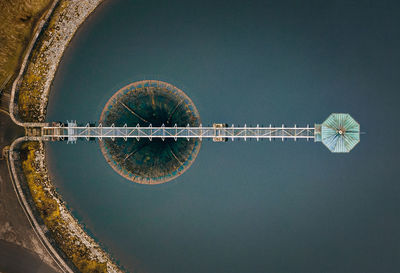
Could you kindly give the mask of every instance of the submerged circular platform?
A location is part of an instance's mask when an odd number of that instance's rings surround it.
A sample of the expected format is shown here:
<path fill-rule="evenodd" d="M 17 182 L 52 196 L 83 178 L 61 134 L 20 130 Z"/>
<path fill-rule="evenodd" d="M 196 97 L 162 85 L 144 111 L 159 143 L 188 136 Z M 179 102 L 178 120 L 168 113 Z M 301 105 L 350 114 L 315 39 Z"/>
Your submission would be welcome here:
<path fill-rule="evenodd" d="M 186 94 L 175 86 L 161 81 L 145 80 L 130 84 L 117 91 L 105 105 L 100 118 L 100 123 L 104 126 L 124 126 L 133 127 L 137 125 L 142 126 L 169 126 L 188 126 L 200 126 L 200 116 L 194 104 Z M 126 141 L 122 138 L 110 139 L 106 138 L 99 142 L 103 155 L 114 170 L 124 177 L 134 182 L 144 184 L 157 184 L 169 181 L 177 177 L 189 168 L 197 156 L 202 142 L 198 139 L 175 139 L 168 138 L 164 140 L 143 138 L 139 140 L 130 137 Z"/>

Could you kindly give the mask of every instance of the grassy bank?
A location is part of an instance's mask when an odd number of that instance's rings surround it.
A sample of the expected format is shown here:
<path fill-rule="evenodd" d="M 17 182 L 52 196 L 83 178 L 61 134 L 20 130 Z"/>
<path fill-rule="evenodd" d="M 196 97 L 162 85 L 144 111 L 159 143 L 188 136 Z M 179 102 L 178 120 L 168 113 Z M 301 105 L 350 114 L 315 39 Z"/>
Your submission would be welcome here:
<path fill-rule="evenodd" d="M 81 241 L 78 237 L 71 233 L 67 227 L 68 225 L 63 217 L 62 213 L 63 209 L 57 201 L 55 190 L 47 178 L 47 171 L 45 167 L 41 166 L 39 156 L 40 146 L 40 142 L 27 142 L 22 145 L 21 150 L 22 167 L 33 199 L 47 228 L 51 231 L 55 240 L 64 253 L 70 258 L 76 267 L 83 273 L 90 272 L 107 272 L 107 266 L 106 262 L 99 262 L 94 257 L 93 259 L 90 251 Z"/>
<path fill-rule="evenodd" d="M 49 64 L 53 60 L 49 60 L 46 53 L 51 45 L 49 41 L 59 38 L 56 35 L 58 29 L 56 29 L 56 22 L 62 18 L 61 14 L 67 5 L 69 0 L 64 0 L 57 6 L 46 27 L 46 31 L 43 32 L 39 38 L 35 47 L 31 54 L 29 62 L 26 71 L 23 76 L 19 90 L 18 103 L 18 112 L 19 118 L 26 122 L 32 122 L 43 121 L 43 118 L 40 118 L 42 112 L 40 108 L 44 99 L 43 96 L 43 87 L 46 85 L 47 77 L 49 70 Z"/>
<path fill-rule="evenodd" d="M 0 3 L 0 81 L 0 89 L 4 89 L 6 87 L 11 85 L 12 80 L 16 74 L 22 60 L 24 53 L 35 30 L 35 27 L 40 19 L 46 12 L 53 1 L 51 0 L 2 0 Z"/>
<path fill-rule="evenodd" d="M 40 35 L 32 51 L 24 73 L 22 77 L 18 92 L 18 115 L 20 119 L 26 122 L 43 122 L 46 114 L 48 96 L 51 84 L 64 51 L 76 30 L 86 18 L 102 0 L 84 0 L 78 1 L 64 0 L 60 0 L 54 10 L 46 25 L 44 30 Z"/>
<path fill-rule="evenodd" d="M 81 272 L 122 272 L 105 251 L 89 236 L 85 232 L 63 203 L 49 179 L 45 161 L 43 142 L 29 142 L 22 145 L 21 150 L 22 170 L 26 179 L 32 199 L 36 206 L 38 213 L 60 249 Z M 102 0 L 81 0 L 77 1 L 67 0 L 59 0 L 34 45 L 16 91 L 16 98 L 18 105 L 17 117 L 21 120 L 27 122 L 44 122 L 50 86 L 64 51 L 76 30 Z"/>

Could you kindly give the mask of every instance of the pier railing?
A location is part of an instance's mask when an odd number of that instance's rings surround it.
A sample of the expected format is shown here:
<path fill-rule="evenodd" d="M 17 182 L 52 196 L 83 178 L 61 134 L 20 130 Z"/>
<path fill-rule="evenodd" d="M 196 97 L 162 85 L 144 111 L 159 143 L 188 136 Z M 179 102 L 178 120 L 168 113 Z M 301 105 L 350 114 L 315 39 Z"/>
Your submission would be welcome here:
<path fill-rule="evenodd" d="M 74 142 L 80 138 L 86 138 L 87 140 L 95 138 L 101 139 L 106 138 L 122 138 L 126 140 L 129 138 L 135 138 L 139 141 L 142 137 L 150 140 L 157 139 L 172 139 L 176 140 L 182 138 L 191 139 L 189 138 L 212 139 L 217 142 L 222 141 L 240 139 L 246 140 L 251 139 L 259 140 L 262 139 L 279 139 L 283 140 L 287 139 L 291 139 L 295 140 L 300 139 L 314 139 L 314 128 L 307 125 L 306 127 L 285 127 L 284 125 L 277 127 L 268 126 L 268 127 L 258 125 L 254 127 L 243 126 L 241 127 L 233 126 L 229 127 L 224 124 L 215 124 L 211 127 L 204 127 L 200 126 L 194 127 L 189 126 L 184 127 L 172 126 L 173 127 L 163 125 L 159 127 L 147 126 L 149 127 L 142 127 L 138 125 L 134 127 L 129 127 L 125 124 L 124 126 L 120 127 L 113 126 L 105 127 L 101 125 L 97 126 L 91 126 L 88 124 L 85 126 L 77 126 L 76 123 L 68 123 L 68 126 L 55 126 L 42 128 L 42 136 L 44 140 L 62 140 L 66 139 L 70 142 Z"/>

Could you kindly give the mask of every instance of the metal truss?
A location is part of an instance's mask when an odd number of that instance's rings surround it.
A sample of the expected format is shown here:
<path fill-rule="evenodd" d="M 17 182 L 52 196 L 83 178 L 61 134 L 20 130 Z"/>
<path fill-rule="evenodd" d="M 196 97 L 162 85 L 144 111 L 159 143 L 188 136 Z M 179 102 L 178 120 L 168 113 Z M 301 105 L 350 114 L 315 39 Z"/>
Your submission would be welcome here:
<path fill-rule="evenodd" d="M 85 126 L 77 126 L 76 122 L 68 122 L 68 126 L 59 125 L 59 126 L 42 127 L 42 138 L 45 140 L 61 140 L 66 139 L 70 142 L 76 142 L 77 139 L 82 138 L 90 139 L 95 138 L 101 139 L 105 138 L 109 138 L 113 140 L 116 138 L 122 138 L 126 140 L 129 138 L 135 138 L 139 141 L 142 137 L 150 140 L 155 139 L 172 139 L 176 140 L 184 137 L 188 140 L 192 138 L 205 139 L 212 139 L 217 142 L 229 140 L 242 139 L 246 141 L 248 139 L 254 139 L 258 141 L 261 139 L 280 139 L 283 141 L 286 139 L 292 139 L 295 141 L 298 139 L 314 139 L 314 128 L 307 125 L 306 127 L 286 127 L 283 125 L 280 127 L 263 127 L 258 125 L 255 127 L 235 127 L 233 124 L 230 128 L 223 124 L 215 124 L 211 127 L 192 127 L 188 125 L 185 127 L 179 127 L 176 125 L 172 127 L 167 127 L 163 125 L 160 127 L 152 127 L 152 125 L 146 127 L 142 127 L 138 125 L 134 127 L 128 127 L 126 124 L 122 127 L 116 127 L 113 125 L 109 127 L 103 127 L 101 124 L 97 126 L 91 126 L 88 124 Z"/>

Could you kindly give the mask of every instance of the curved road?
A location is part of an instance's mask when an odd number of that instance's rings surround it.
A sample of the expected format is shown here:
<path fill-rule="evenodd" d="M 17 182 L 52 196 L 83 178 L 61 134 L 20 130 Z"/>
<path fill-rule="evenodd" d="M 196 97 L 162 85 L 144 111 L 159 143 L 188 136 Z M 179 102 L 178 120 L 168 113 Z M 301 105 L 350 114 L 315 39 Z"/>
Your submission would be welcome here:
<path fill-rule="evenodd" d="M 25 133 L 24 127 L 29 126 L 41 127 L 44 123 L 24 123 L 19 121 L 14 115 L 15 97 L 19 82 L 27 64 L 29 56 L 38 37 L 40 32 L 52 13 L 59 0 L 54 0 L 50 8 L 45 16 L 39 23 L 26 51 L 21 67 L 17 76 L 12 85 L 11 94 L 5 93 L 0 93 L 0 136 L 0 239 L 6 239 L 0 245 L 0 272 L 73 272 L 48 241 L 32 213 L 19 184 L 18 178 L 15 171 L 13 156 L 13 147 L 23 139 L 29 140 L 23 137 Z M 25 248 L 19 248 L 16 246 L 22 244 L 31 250 L 31 256 L 22 250 Z M 42 267 L 43 259 L 54 267 L 53 269 L 48 265 Z M 33 255 L 36 251 L 42 258 L 38 258 Z M 26 260 L 21 261 L 21 256 L 24 252 Z M 39 264 L 37 258 L 41 261 Z M 35 269 L 35 264 L 38 265 Z M 13 243 L 6 243 L 8 241 Z"/>
<path fill-rule="evenodd" d="M 53 257 L 48 254 L 48 250 L 42 243 L 43 239 L 37 236 L 37 231 L 32 228 L 31 221 L 27 216 L 16 194 L 10 175 L 5 150 L 8 150 L 9 146 L 12 142 L 25 134 L 24 128 L 16 125 L 10 118 L 7 112 L 2 109 L 0 109 L 0 164 L 0 240 L 3 240 L 0 246 L 0 272 L 38 272 L 36 271 L 31 271 L 35 268 L 23 271 L 17 271 L 22 268 L 21 259 L 17 254 L 22 252 L 9 246 L 11 245 L 17 246 L 22 245 L 25 250 L 31 253 L 37 253 L 45 263 L 55 265 L 53 261 Z M 6 256 L 2 253 L 8 253 Z M 0 100 L 4 99 L 0 96 Z"/>

